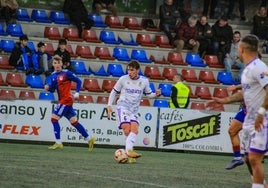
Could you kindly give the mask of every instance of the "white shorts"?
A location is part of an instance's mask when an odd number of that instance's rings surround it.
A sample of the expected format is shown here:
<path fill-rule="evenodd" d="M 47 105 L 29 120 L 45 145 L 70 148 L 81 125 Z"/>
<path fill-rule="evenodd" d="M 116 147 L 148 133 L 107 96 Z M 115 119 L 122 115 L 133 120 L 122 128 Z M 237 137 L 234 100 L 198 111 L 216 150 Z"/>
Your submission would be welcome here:
<path fill-rule="evenodd" d="M 255 131 L 254 127 L 252 126 L 244 126 L 242 130 L 241 150 L 246 154 L 250 153 L 248 152 L 253 152 L 257 153 L 264 154 L 268 151 L 268 130 L 266 125 L 260 132 Z"/>
<path fill-rule="evenodd" d="M 250 151 L 253 152 L 257 153 L 264 154 L 267 152 L 268 148 L 268 140 L 267 142 L 268 135 L 267 126 L 266 126 L 259 132 L 255 131 L 253 135 L 252 135 L 250 147 Z"/>
<path fill-rule="evenodd" d="M 253 126 L 243 126 L 241 135 L 242 135 L 241 140 L 241 149 L 242 153 L 246 154 L 246 156 L 249 152 L 249 150 L 251 142 L 251 138 L 255 131 Z"/>
<path fill-rule="evenodd" d="M 137 122 L 135 123 L 139 124 L 138 119 L 138 114 L 136 113 L 134 113 L 130 111 L 125 108 L 118 106 L 117 109 L 117 118 L 119 122 L 119 129 L 122 129 L 121 126 L 123 123 Z"/>

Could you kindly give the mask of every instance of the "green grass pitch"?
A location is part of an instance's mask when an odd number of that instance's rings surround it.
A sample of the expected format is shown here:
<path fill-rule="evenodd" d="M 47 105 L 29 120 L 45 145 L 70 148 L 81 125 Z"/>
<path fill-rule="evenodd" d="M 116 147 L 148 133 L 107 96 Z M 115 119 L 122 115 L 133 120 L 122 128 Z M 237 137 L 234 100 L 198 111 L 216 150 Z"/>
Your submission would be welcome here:
<path fill-rule="evenodd" d="M 232 160 L 232 156 L 205 154 L 151 151 L 139 150 L 142 154 L 141 158 L 137 159 L 137 163 L 133 164 L 118 164 L 113 158 L 115 148 L 95 148 L 92 152 L 88 152 L 86 147 L 70 146 L 66 146 L 61 150 L 56 150 L 52 151 L 47 149 L 47 145 L 11 143 L 0 143 L 0 166 L 1 170 L 0 175 L 0 187 L 3 188 L 37 188 L 41 187 L 48 188 L 123 188 L 167 188 L 171 187 L 178 188 L 251 188 L 250 177 L 246 165 L 241 166 L 229 171 L 225 170 L 225 166 Z M 268 171 L 267 165 L 264 164 L 266 172 Z"/>

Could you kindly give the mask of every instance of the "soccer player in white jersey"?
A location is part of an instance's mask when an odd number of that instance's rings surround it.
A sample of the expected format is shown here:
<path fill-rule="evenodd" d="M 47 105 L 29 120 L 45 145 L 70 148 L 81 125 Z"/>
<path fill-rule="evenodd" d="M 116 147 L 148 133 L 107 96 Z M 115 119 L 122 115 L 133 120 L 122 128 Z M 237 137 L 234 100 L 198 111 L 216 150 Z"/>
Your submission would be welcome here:
<path fill-rule="evenodd" d="M 252 188 L 264 188 L 264 171 L 262 163 L 263 158 L 268 149 L 268 118 L 267 114 L 268 102 L 268 67 L 258 57 L 258 38 L 253 35 L 248 35 L 243 38 L 240 43 L 238 49 L 239 58 L 245 63 L 245 68 L 243 72 L 241 80 L 243 96 L 247 110 L 247 112 L 243 126 L 243 133 L 242 144 L 245 149 L 245 152 L 248 152 L 248 157 L 249 163 L 252 169 L 253 177 L 253 181 Z"/>
<path fill-rule="evenodd" d="M 123 129 L 124 134 L 126 137 L 125 146 L 126 152 L 129 158 L 129 163 L 135 162 L 135 158 L 141 157 L 141 154 L 137 153 L 133 149 L 138 131 L 139 124 L 138 119 L 138 111 L 143 94 L 150 98 L 153 98 L 161 95 L 161 90 L 157 89 L 155 93 L 153 93 L 149 85 L 149 80 L 145 77 L 139 75 L 140 65 L 137 61 L 131 61 L 127 67 L 128 74 L 120 77 L 110 94 L 107 107 L 109 119 L 112 111 L 113 111 L 112 106 L 114 100 L 117 93 L 120 93 L 120 96 L 117 102 L 117 107 L 116 112 L 119 123 L 119 129 Z"/>

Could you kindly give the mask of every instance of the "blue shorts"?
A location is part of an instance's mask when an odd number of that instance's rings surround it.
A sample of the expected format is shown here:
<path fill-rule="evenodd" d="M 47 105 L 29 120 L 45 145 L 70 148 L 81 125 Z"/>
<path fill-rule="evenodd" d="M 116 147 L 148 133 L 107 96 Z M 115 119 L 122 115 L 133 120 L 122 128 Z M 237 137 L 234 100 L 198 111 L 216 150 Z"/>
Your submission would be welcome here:
<path fill-rule="evenodd" d="M 54 109 L 53 114 L 57 115 L 57 116 L 61 117 L 63 116 L 67 118 L 68 120 L 77 115 L 75 111 L 72 106 L 68 106 L 61 104 L 57 104 Z"/>
<path fill-rule="evenodd" d="M 243 123 L 246 115 L 246 109 L 245 108 L 241 108 L 239 112 L 235 115 L 234 119 L 235 119 L 241 122 L 242 123 Z"/>

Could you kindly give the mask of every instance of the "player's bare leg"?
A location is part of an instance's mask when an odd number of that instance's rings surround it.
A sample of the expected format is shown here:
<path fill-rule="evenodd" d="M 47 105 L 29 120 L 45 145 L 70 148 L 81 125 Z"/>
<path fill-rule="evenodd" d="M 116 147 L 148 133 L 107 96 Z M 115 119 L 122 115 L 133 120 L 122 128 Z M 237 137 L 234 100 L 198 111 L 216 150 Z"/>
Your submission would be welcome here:
<path fill-rule="evenodd" d="M 233 149 L 233 152 L 234 158 L 229 165 L 226 166 L 227 171 L 228 170 L 232 169 L 236 167 L 244 164 L 244 162 L 240 152 L 240 139 L 238 134 L 239 132 L 242 128 L 243 123 L 235 119 L 233 119 L 229 127 L 228 131 L 232 145 Z"/>

